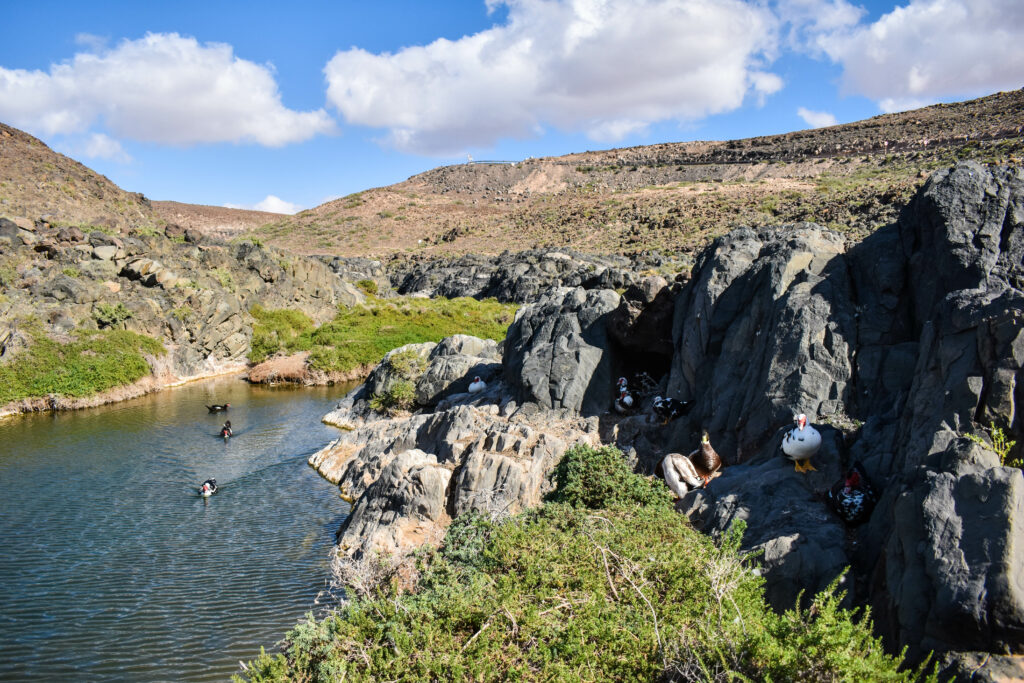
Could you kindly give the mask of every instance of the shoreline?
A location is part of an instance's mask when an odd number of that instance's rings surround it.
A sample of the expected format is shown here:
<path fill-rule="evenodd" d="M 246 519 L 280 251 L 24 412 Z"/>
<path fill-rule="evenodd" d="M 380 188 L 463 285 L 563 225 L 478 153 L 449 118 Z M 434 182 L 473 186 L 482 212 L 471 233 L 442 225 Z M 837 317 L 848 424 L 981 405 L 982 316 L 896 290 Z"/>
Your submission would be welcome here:
<path fill-rule="evenodd" d="M 245 373 L 249 367 L 247 362 L 227 364 L 213 369 L 209 372 L 182 377 L 166 374 L 157 375 L 151 374 L 131 384 L 107 390 L 88 397 L 72 398 L 53 396 L 24 399 L 0 406 L 0 419 L 36 412 L 61 412 L 86 409 L 130 400 L 161 391 L 213 378 Z"/>

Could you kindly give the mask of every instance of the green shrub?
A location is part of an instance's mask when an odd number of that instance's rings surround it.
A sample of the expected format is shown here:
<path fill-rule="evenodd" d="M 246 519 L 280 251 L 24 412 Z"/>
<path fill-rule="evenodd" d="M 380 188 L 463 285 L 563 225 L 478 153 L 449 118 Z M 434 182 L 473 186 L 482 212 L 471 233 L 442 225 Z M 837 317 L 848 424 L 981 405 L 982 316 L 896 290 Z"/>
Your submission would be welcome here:
<path fill-rule="evenodd" d="M 62 273 L 68 276 L 68 277 L 77 278 L 81 276 L 81 272 L 77 268 L 73 266 L 69 266 L 62 269 Z"/>
<path fill-rule="evenodd" d="M 211 271 L 212 275 L 216 278 L 223 288 L 232 293 L 235 291 L 235 286 L 231 272 L 225 268 L 218 268 Z"/>
<path fill-rule="evenodd" d="M 370 279 L 362 279 L 356 282 L 356 286 L 367 295 L 376 296 L 379 290 L 377 282 Z"/>
<path fill-rule="evenodd" d="M 123 303 L 119 302 L 115 304 L 102 302 L 95 304 L 91 315 L 96 321 L 100 328 L 112 327 L 120 324 L 126 320 L 132 317 L 131 311 L 126 308 Z"/>
<path fill-rule="evenodd" d="M 830 590 L 817 598 L 810 610 L 774 615 L 763 599 L 763 580 L 752 572 L 737 548 L 743 527 L 737 526 L 719 545 L 691 528 L 685 517 L 662 505 L 596 511 L 551 503 L 497 524 L 473 514 L 457 519 L 440 550 L 420 554 L 420 578 L 413 592 L 398 593 L 396 577 L 376 576 L 375 588 L 355 593 L 342 609 L 319 620 L 310 616 L 288 634 L 281 654 L 262 654 L 245 669 L 247 681 L 501 680 L 546 681 L 758 680 L 915 681 L 921 671 L 899 671 L 901 658 L 887 656 L 871 633 L 869 621 L 839 607 L 840 597 Z"/>
<path fill-rule="evenodd" d="M 400 379 L 393 382 L 389 389 L 381 394 L 374 394 L 369 401 L 370 407 L 374 410 L 381 413 L 393 413 L 397 411 L 410 410 L 415 406 L 415 384 L 409 379 Z"/>
<path fill-rule="evenodd" d="M 150 368 L 142 354 L 161 355 L 166 351 L 161 343 L 153 338 L 123 330 L 77 331 L 74 341 L 64 344 L 49 339 L 39 332 L 32 333 L 32 344 L 9 363 L 0 366 L 0 405 L 16 400 L 43 397 L 53 394 L 70 397 L 83 397 L 135 381 L 150 373 Z"/>
<path fill-rule="evenodd" d="M 620 506 L 651 505 L 672 507 L 674 498 L 661 480 L 644 477 L 631 471 L 620 449 L 608 446 L 596 449 L 585 445 L 577 445 L 564 454 L 554 473 L 556 488 L 548 498 L 553 502 L 564 503 L 574 507 L 598 509 Z"/>
<path fill-rule="evenodd" d="M 1024 468 L 1024 460 L 1017 458 L 1009 458 L 1010 453 L 1016 444 L 1016 440 L 1010 440 L 1001 427 L 996 426 L 993 420 L 987 430 L 990 442 L 976 434 L 965 434 L 968 438 L 983 446 L 992 450 L 999 456 L 1001 465 L 1020 468 Z"/>

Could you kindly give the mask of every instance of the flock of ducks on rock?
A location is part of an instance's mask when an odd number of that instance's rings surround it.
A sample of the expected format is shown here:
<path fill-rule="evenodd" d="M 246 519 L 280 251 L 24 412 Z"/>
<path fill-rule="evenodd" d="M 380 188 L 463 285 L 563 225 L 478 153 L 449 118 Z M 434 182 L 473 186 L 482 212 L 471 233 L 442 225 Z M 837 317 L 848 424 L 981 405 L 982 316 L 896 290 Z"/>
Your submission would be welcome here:
<path fill-rule="evenodd" d="M 676 496 L 682 498 L 688 491 L 706 487 L 710 481 L 721 474 L 722 460 L 711 444 L 708 432 L 703 430 L 700 447 L 686 455 L 674 452 L 666 455 L 660 463 L 666 483 Z M 868 520 L 878 497 L 860 463 L 854 463 L 827 493 L 826 498 L 830 506 L 845 523 L 855 526 Z M 794 471 L 805 474 L 816 469 L 810 462 L 822 446 L 822 434 L 808 422 L 805 413 L 795 416 L 795 425 L 784 434 L 781 445 L 783 455 L 794 463 Z M 670 421 L 687 414 L 692 406 L 692 401 L 655 396 L 651 408 L 653 414 L 664 426 Z M 615 411 L 621 414 L 630 414 L 636 404 L 625 377 L 620 377 L 616 386 Z"/>

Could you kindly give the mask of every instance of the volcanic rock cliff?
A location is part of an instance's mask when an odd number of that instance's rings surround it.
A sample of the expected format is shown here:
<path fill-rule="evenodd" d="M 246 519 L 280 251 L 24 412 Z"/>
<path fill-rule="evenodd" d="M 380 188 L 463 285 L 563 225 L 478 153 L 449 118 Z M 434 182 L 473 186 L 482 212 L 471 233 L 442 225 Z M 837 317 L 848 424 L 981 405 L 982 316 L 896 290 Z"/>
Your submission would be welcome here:
<path fill-rule="evenodd" d="M 549 484 L 543 477 L 562 448 L 576 441 L 614 441 L 641 471 L 653 472 L 665 452 L 692 450 L 703 428 L 728 464 L 722 477 L 684 497 L 679 508 L 708 533 L 723 531 L 735 518 L 747 520 L 746 548 L 761 550 L 769 598 L 780 610 L 823 588 L 849 566 L 844 585 L 853 604 L 871 604 L 877 627 L 894 649 L 906 645 L 915 659 L 935 649 L 951 673 L 972 671 L 980 676 L 1021 675 L 1014 656 L 1024 652 L 1024 478 L 1019 468 L 1003 465 L 993 450 L 964 435 L 983 435 L 991 424 L 1024 443 L 1020 408 L 1024 370 L 1024 171 L 966 163 L 934 175 L 895 223 L 856 243 L 812 223 L 732 231 L 699 255 L 688 283 L 672 287 L 653 276 L 622 298 L 612 290 L 557 289 L 521 310 L 502 346 L 501 366 L 492 350 L 477 349 L 454 365 L 443 359 L 475 346 L 464 343 L 421 350 L 428 369 L 446 363 L 415 415 L 393 421 L 373 417 L 364 385 L 327 419 L 352 429 L 311 461 L 357 501 L 340 542 L 354 556 L 374 548 L 392 551 L 432 538 L 461 510 L 532 505 Z M 861 463 L 882 499 L 867 524 L 849 530 L 829 510 L 822 495 L 854 460 Z M 814 474 L 801 475 L 779 454 L 780 439 L 798 411 L 808 415 L 825 437 Z M 648 308 L 661 311 L 674 299 L 674 314 L 652 316 L 650 339 L 670 338 L 669 354 L 638 352 L 629 330 Z M 689 415 L 663 426 L 643 412 L 655 392 L 694 403 Z M 610 412 L 615 375 L 646 380 L 635 384 L 641 413 L 623 418 Z M 488 368 L 486 393 L 466 394 L 467 374 Z"/>

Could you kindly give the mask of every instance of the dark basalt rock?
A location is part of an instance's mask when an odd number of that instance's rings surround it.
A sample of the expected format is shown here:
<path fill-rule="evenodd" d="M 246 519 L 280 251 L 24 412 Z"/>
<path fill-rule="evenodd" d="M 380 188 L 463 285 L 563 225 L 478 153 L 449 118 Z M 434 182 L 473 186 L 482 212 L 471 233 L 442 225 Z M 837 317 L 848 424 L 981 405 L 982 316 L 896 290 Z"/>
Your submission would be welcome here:
<path fill-rule="evenodd" d="M 664 447 L 684 452 L 695 443 L 696 429 L 707 428 L 716 449 L 732 466 L 706 489 L 690 493 L 681 504 L 707 532 L 720 532 L 736 518 L 748 519 L 747 546 L 764 550 L 768 597 L 778 609 L 791 607 L 799 588 L 811 593 L 829 583 L 846 564 L 855 569 L 846 586 L 854 603 L 871 603 L 877 626 L 892 647 L 908 646 L 913 659 L 932 651 L 1016 654 L 1024 652 L 1024 481 L 1020 469 L 1001 466 L 994 453 L 960 437 L 993 423 L 1024 444 L 1021 402 L 1024 398 L 1024 178 L 1021 168 L 989 168 L 969 162 L 933 175 L 899 220 L 854 245 L 812 223 L 775 230 L 739 229 L 719 239 L 698 259 L 693 278 L 676 299 L 673 363 L 668 383 L 670 395 L 696 402 L 690 415 L 666 429 Z M 860 460 L 881 497 L 868 523 L 847 535 L 821 497 L 842 466 Z M 806 413 L 827 438 L 815 461 L 821 474 L 794 475 L 778 454 L 779 436 L 796 411 Z M 658 453 L 640 453 L 640 464 L 650 469 Z M 845 429 L 841 437 L 827 422 Z"/>

